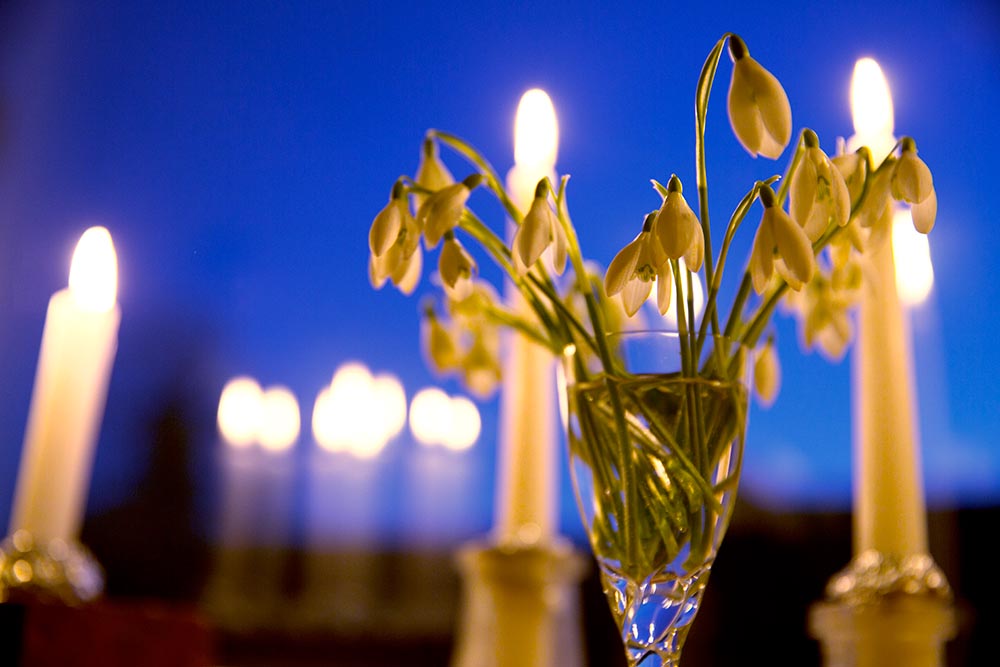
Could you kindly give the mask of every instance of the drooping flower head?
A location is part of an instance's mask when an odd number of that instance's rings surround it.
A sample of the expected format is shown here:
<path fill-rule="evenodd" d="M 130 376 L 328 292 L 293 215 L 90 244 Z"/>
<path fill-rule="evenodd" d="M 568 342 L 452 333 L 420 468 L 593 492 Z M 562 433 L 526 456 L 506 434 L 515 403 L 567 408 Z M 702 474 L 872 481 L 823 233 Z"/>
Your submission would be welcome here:
<path fill-rule="evenodd" d="M 732 35 L 729 40 L 729 51 L 734 64 L 728 96 L 728 110 L 730 122 L 736 137 L 752 157 L 763 155 L 772 159 L 778 158 L 788 144 L 791 136 L 791 109 L 786 93 L 776 78 L 751 57 L 745 43 L 738 36 Z"/>
<path fill-rule="evenodd" d="M 420 158 L 414 179 L 418 185 L 432 192 L 440 190 L 453 184 L 455 179 L 440 159 L 438 145 L 429 135 L 424 139 L 421 150 Z M 414 196 L 416 206 L 418 210 L 426 198 L 426 195 L 416 194 Z"/>
<path fill-rule="evenodd" d="M 668 182 L 667 193 L 657 214 L 653 225 L 656 236 L 666 256 L 671 259 L 678 259 L 683 257 L 689 270 L 696 271 L 700 269 L 704 256 L 704 234 L 700 223 L 683 196 L 681 180 L 673 174 Z"/>
<path fill-rule="evenodd" d="M 499 336 L 497 330 L 490 328 L 479 328 L 472 331 L 472 341 L 467 351 L 461 359 L 460 367 L 464 382 L 472 393 L 482 398 L 487 398 L 493 394 L 502 377 L 502 370 L 499 353 Z"/>
<path fill-rule="evenodd" d="M 534 198 L 528 212 L 515 233 L 511 243 L 512 254 L 516 270 L 523 276 L 551 245 L 554 250 L 553 265 L 557 274 L 562 274 L 565 268 L 567 256 L 567 239 L 548 201 L 549 186 L 547 179 L 542 179 L 537 184 Z"/>
<path fill-rule="evenodd" d="M 622 303 L 629 317 L 636 314 L 651 292 L 654 280 L 658 284 L 657 304 L 661 314 L 665 313 L 670 305 L 672 278 L 669 261 L 652 230 L 657 213 L 653 212 L 646 216 L 641 232 L 617 254 L 610 264 L 605 276 L 604 285 L 607 296 L 612 297 L 620 293 Z"/>
<path fill-rule="evenodd" d="M 370 256 L 369 261 L 369 278 L 372 285 L 379 290 L 389 279 L 405 294 L 411 294 L 419 281 L 422 269 L 422 254 L 420 248 L 420 233 L 415 219 L 410 215 L 402 183 L 398 182 L 394 186 L 389 204 L 378 214 L 373 222 L 369 235 Z"/>
<path fill-rule="evenodd" d="M 471 295 L 473 290 L 473 278 L 477 269 L 476 263 L 472 257 L 455 237 L 453 231 L 449 230 L 444 235 L 444 243 L 439 258 L 438 270 L 444 288 L 450 299 L 460 301 Z"/>
<path fill-rule="evenodd" d="M 405 196 L 405 189 L 401 181 L 397 181 L 393 187 L 388 204 L 376 215 L 371 226 L 369 236 L 370 253 L 378 257 L 384 255 L 395 241 L 404 225 L 404 218 L 411 217 Z"/>
<path fill-rule="evenodd" d="M 407 295 L 412 293 L 419 281 L 422 270 L 422 253 L 419 243 L 419 235 L 414 224 L 411 231 L 401 235 L 385 254 L 379 256 L 371 255 L 369 263 L 369 278 L 371 283 L 376 289 L 380 289 L 389 279 L 403 293 Z"/>
<path fill-rule="evenodd" d="M 870 160 L 870 152 L 867 146 L 863 146 L 853 153 L 838 155 L 830 159 L 840 173 L 849 192 L 851 207 L 857 205 L 864 190 L 865 182 L 868 172 L 868 164 Z"/>
<path fill-rule="evenodd" d="M 781 378 L 781 371 L 777 354 L 775 349 L 773 337 L 768 337 L 767 342 L 755 352 L 753 378 L 755 391 L 762 405 L 768 407 L 773 404 L 780 388 Z"/>
<path fill-rule="evenodd" d="M 753 287 L 758 294 L 762 294 L 767 287 L 776 268 L 793 289 L 797 290 L 811 279 L 815 271 L 815 260 L 810 242 L 803 229 L 789 217 L 777 203 L 774 193 L 768 185 L 762 185 L 759 192 L 759 197 L 764 209 L 763 217 L 753 242 L 749 266 Z"/>
<path fill-rule="evenodd" d="M 797 317 L 803 345 L 808 349 L 818 349 L 821 354 L 831 360 L 836 361 L 842 358 L 853 338 L 854 330 L 850 313 L 860 294 L 860 283 L 856 275 L 845 281 L 846 276 L 837 278 L 818 272 L 816 276 L 802 291 L 789 293 L 786 301 Z"/>
<path fill-rule="evenodd" d="M 893 198 L 911 203 L 914 226 L 919 233 L 928 234 L 933 227 L 936 219 L 937 203 L 931 172 L 925 163 L 918 157 L 915 142 L 911 137 L 904 137 L 901 142 L 901 154 L 892 172 L 891 187 Z"/>
<path fill-rule="evenodd" d="M 467 177 L 462 181 L 448 186 L 428 196 L 418 210 L 416 219 L 417 223 L 423 231 L 424 238 L 428 249 L 434 249 L 446 231 L 455 227 L 458 223 L 472 190 L 476 188 L 482 182 L 483 178 L 481 174 L 476 173 Z"/>
<path fill-rule="evenodd" d="M 422 324 L 422 335 L 427 356 L 433 368 L 439 373 L 447 373 L 455 370 L 459 367 L 460 359 L 458 345 L 454 334 L 439 318 L 432 307 L 428 306 L 424 311 L 424 316 Z"/>
<path fill-rule="evenodd" d="M 806 150 L 791 177 L 789 193 L 789 207 L 792 217 L 805 231 L 810 241 L 817 241 L 831 225 L 845 226 L 850 218 L 851 198 L 843 176 L 839 170 L 819 147 L 818 136 L 811 130 L 805 130 L 803 138 Z"/>

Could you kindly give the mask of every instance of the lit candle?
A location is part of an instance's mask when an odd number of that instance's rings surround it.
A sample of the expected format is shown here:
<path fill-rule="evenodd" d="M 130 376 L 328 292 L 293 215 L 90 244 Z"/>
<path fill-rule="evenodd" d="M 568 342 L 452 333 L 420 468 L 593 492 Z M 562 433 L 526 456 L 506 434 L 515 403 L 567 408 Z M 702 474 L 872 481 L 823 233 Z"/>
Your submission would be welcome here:
<path fill-rule="evenodd" d="M 855 553 L 871 550 L 898 557 L 927 553 L 926 513 L 916 429 L 910 333 L 898 295 L 892 242 L 868 256 L 873 269 L 862 293 L 857 348 L 854 356 L 855 406 L 855 430 L 854 543 Z M 875 162 L 880 162 L 894 146 L 892 100 L 885 79 L 875 60 L 863 59 L 855 67 L 851 93 L 855 132 L 848 144 L 848 151 L 863 145 L 870 146 Z"/>
<path fill-rule="evenodd" d="M 41 541 L 61 540 L 72 541 L 78 538 L 83 518 L 96 442 L 103 416 L 109 378 L 116 350 L 120 313 L 117 303 L 117 259 L 110 234 L 104 227 L 92 227 L 82 235 L 72 258 L 68 288 L 55 293 L 50 300 L 45 322 L 10 525 L 10 532 L 24 528 Z"/>
<path fill-rule="evenodd" d="M 514 540 L 529 543 L 547 539 L 555 532 L 558 479 L 556 474 L 555 385 L 554 360 L 549 351 L 513 331 L 507 339 L 509 345 L 502 385 L 498 497 L 495 530 L 500 541 Z M 548 176 L 553 182 L 558 142 L 558 128 L 554 108 L 547 94 L 538 88 L 526 92 L 520 100 L 515 121 L 515 165 L 508 174 L 507 187 L 515 205 L 524 214 L 530 207 L 538 181 Z M 512 307 L 528 310 L 514 286 L 508 283 L 505 290 Z"/>

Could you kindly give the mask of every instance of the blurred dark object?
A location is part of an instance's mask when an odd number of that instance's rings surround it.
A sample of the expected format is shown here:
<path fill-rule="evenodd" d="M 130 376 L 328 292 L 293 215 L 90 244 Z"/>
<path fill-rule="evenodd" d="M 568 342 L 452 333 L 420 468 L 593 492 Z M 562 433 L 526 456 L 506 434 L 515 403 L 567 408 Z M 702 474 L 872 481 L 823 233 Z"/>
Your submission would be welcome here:
<path fill-rule="evenodd" d="M 191 602 L 197 599 L 203 586 L 209 564 L 209 550 L 195 530 L 196 503 L 194 486 L 190 470 L 192 456 L 189 429 L 184 410 L 174 402 L 154 419 L 151 429 L 152 450 L 147 474 L 131 501 L 108 512 L 87 518 L 81 540 L 90 547 L 107 573 L 106 593 L 110 598 L 132 597 Z"/>
<path fill-rule="evenodd" d="M 212 632 L 195 608 L 190 606 L 176 607 L 156 602 L 138 602 L 128 603 L 102 601 L 79 607 L 44 603 L 0 603 L 0 664 L 16 667 L 159 667 L 212 667 L 215 663 Z"/>

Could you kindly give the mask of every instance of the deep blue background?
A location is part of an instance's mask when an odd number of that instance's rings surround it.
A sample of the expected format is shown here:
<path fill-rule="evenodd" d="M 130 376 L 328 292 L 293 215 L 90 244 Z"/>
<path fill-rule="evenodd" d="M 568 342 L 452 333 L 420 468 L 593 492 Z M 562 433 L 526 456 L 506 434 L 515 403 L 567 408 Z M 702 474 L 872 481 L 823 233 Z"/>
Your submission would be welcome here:
<path fill-rule="evenodd" d="M 433 290 L 425 276 L 416 299 L 369 288 L 366 271 L 368 227 L 397 175 L 415 170 L 420 140 L 429 126 L 454 132 L 477 144 L 503 173 L 512 163 L 512 124 L 517 101 L 527 87 L 543 86 L 553 98 L 560 121 L 559 172 L 572 174 L 570 204 L 586 255 L 605 264 L 635 233 L 643 213 L 658 205 L 648 179 L 677 175 L 693 185 L 693 91 L 707 51 L 726 29 L 742 34 L 755 57 L 779 77 L 791 98 L 795 128 L 813 127 L 828 151 L 852 131 L 848 92 L 854 61 L 868 54 L 879 60 L 893 87 L 897 134 L 913 135 L 933 172 L 941 208 L 931 242 L 937 280 L 932 299 L 913 315 L 927 486 L 935 506 L 992 505 L 1000 498 L 1000 354 L 995 346 L 998 232 L 995 220 L 998 140 L 1000 9 L 986 0 L 966 3 L 907 2 L 787 3 L 714 3 L 706 10 L 622 3 L 436 3 L 432 6 L 386 3 L 0 2 L 0 374 L 0 517 L 9 512 L 47 299 L 65 283 L 72 247 L 88 224 L 105 224 L 115 237 L 121 269 L 122 332 L 92 484 L 90 512 L 108 511 L 136 495 L 150 462 L 150 426 L 170 403 L 183 406 L 195 449 L 194 471 L 209 491 L 217 395 L 228 378 L 241 373 L 293 388 L 302 403 L 306 425 L 315 394 L 341 363 L 355 359 L 403 378 L 408 395 L 438 380 L 425 368 L 418 344 L 418 297 Z M 743 488 L 748 497 L 776 509 L 843 508 L 850 506 L 850 363 L 800 353 L 795 323 L 777 318 L 785 380 L 777 405 L 752 413 Z M 497 401 L 483 401 L 484 435 L 475 450 L 447 464 L 467 471 L 452 501 L 439 502 L 435 538 L 456 539 L 486 529 L 491 523 Z M 724 59 L 709 116 L 710 183 L 715 220 L 726 217 L 750 183 L 784 169 L 784 161 L 750 160 L 732 137 L 723 107 L 730 66 Z M 398 483 L 383 484 L 375 524 L 384 540 L 404 534 L 405 500 Z M 416 445 L 405 435 L 391 445 L 384 460 L 386 479 L 398 479 Z M 564 484 L 563 530 L 579 533 L 571 495 Z M 324 508 L 332 534 L 355 508 L 341 496 L 343 512 Z M 300 446 L 313 447 L 307 428 Z M 749 246 L 749 231 L 734 258 Z"/>

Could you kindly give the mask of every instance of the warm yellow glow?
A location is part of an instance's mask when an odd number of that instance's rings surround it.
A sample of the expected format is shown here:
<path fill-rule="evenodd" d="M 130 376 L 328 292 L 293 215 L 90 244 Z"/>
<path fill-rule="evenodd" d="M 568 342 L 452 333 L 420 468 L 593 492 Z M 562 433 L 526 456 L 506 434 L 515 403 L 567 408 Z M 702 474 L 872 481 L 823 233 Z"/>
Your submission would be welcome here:
<path fill-rule="evenodd" d="M 862 58 L 856 62 L 851 84 L 851 106 L 855 134 L 848 143 L 847 149 L 852 152 L 864 144 L 870 147 L 875 164 L 879 164 L 891 150 L 896 141 L 893 135 L 894 127 L 894 115 L 892 99 L 888 83 L 878 63 L 873 58 Z"/>
<path fill-rule="evenodd" d="M 450 425 L 445 434 L 442 445 L 454 451 L 464 451 L 470 449 L 478 439 L 481 431 L 481 417 L 478 409 L 472 401 L 464 397 L 452 397 L 450 404 Z"/>
<path fill-rule="evenodd" d="M 341 366 L 335 374 L 328 391 L 325 420 L 328 424 L 327 442 L 318 439 L 319 444 L 329 451 L 344 451 L 353 452 L 360 448 L 371 449 L 371 425 L 372 411 L 369 398 L 371 392 L 372 376 L 364 365 L 357 362 L 351 362 Z"/>
<path fill-rule="evenodd" d="M 409 423 L 410 429 L 418 443 L 427 446 L 432 446 L 443 443 L 450 428 L 451 412 L 451 399 L 440 389 L 429 387 L 417 392 L 410 405 Z"/>
<path fill-rule="evenodd" d="M 915 306 L 924 302 L 932 290 L 934 278 L 928 239 L 926 235 L 921 234 L 914 229 L 910 209 L 899 209 L 894 214 L 893 222 L 892 241 L 897 288 L 901 302 L 907 306 Z"/>
<path fill-rule="evenodd" d="M 72 256 L 69 277 L 69 287 L 75 303 L 84 310 L 99 312 L 105 312 L 114 308 L 116 302 L 118 277 L 117 257 L 110 233 L 105 227 L 95 226 L 86 230 L 81 237 Z"/>
<path fill-rule="evenodd" d="M 218 409 L 217 420 L 219 429 L 225 441 L 231 446 L 241 448 L 248 447 L 254 443 L 257 437 L 262 405 L 263 390 L 255 380 L 245 376 L 232 379 L 225 386 L 221 394 Z"/>
<path fill-rule="evenodd" d="M 314 406 L 312 416 L 312 430 L 315 441 L 322 449 L 332 452 L 340 452 L 349 448 L 349 443 L 339 427 L 335 404 L 332 398 L 332 387 L 324 387 L 318 394 Z"/>
<path fill-rule="evenodd" d="M 266 389 L 263 394 L 261 408 L 261 421 L 258 437 L 259 443 L 264 449 L 275 452 L 286 451 L 293 446 L 299 435 L 301 424 L 300 412 L 298 402 L 294 394 L 287 387 L 277 386 Z"/>
<path fill-rule="evenodd" d="M 535 88 L 527 91 L 521 97 L 516 114 L 514 130 L 515 139 L 514 146 L 515 163 L 521 169 L 530 172 L 548 173 L 553 170 L 557 159 L 558 141 L 558 125 L 554 107 L 550 98 L 543 90 Z"/>
<path fill-rule="evenodd" d="M 696 273 L 691 273 L 693 290 L 692 293 L 695 316 L 697 320 L 700 316 L 704 307 L 704 289 L 700 279 L 700 275 Z M 674 285 L 670 307 L 663 316 L 664 320 L 669 327 L 677 327 L 677 305 L 676 288 Z M 688 288 L 686 277 L 681 283 L 681 289 L 684 296 L 685 305 L 684 306 L 686 313 Z M 649 298 L 655 307 L 657 296 L 657 289 L 654 283 L 654 287 Z M 685 260 L 680 259 L 682 266 Z"/>
<path fill-rule="evenodd" d="M 405 392 L 399 380 L 394 376 L 387 374 L 380 374 L 374 378 L 371 386 L 372 400 L 378 415 L 374 421 L 387 442 L 397 436 L 402 430 L 406 424 L 407 408 Z"/>
<path fill-rule="evenodd" d="M 332 452 L 348 452 L 360 458 L 374 458 L 401 431 L 406 422 L 406 397 L 402 386 L 395 376 L 385 374 L 373 377 L 367 367 L 357 362 L 349 362 L 339 368 L 330 385 L 318 394 L 313 410 L 312 425 L 314 438 L 322 449 Z"/>

